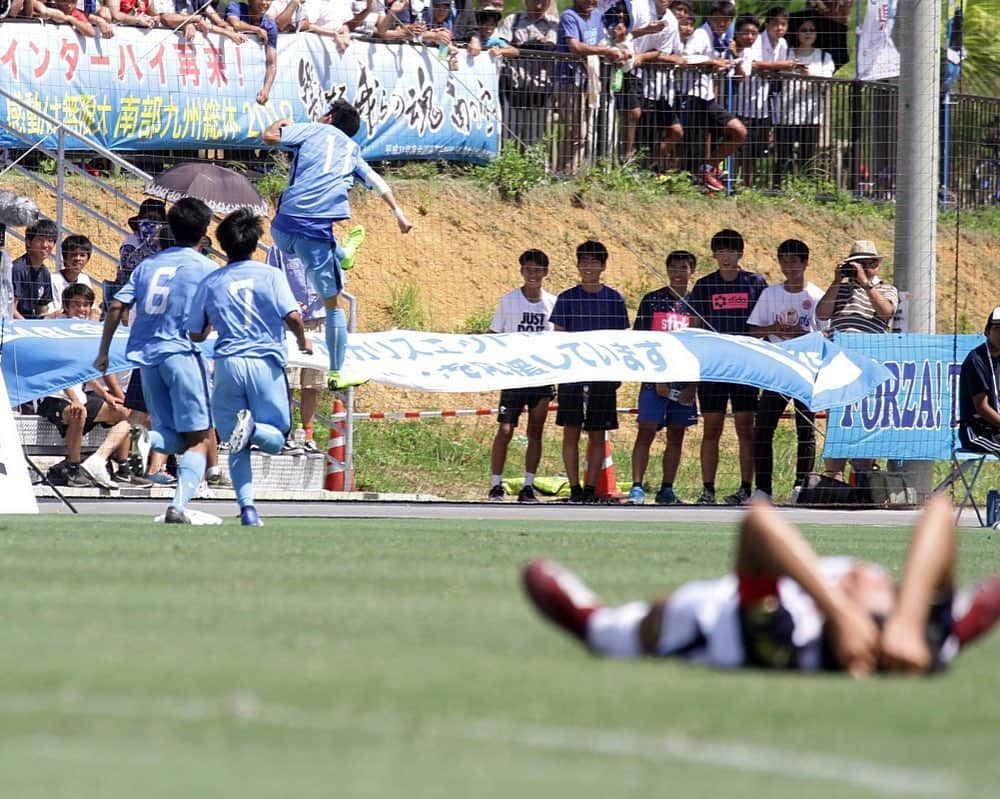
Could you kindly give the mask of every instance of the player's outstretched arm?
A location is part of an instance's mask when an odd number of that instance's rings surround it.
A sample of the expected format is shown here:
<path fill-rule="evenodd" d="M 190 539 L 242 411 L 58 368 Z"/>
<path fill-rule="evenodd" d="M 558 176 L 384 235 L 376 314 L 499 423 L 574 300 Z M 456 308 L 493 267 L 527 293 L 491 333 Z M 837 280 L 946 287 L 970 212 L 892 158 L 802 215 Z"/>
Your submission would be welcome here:
<path fill-rule="evenodd" d="M 942 494 L 929 499 L 912 535 L 897 601 L 881 635 L 879 661 L 884 670 L 924 672 L 931 666 L 931 656 L 924 635 L 930 606 L 936 592 L 953 587 L 956 559 L 956 542 L 952 503 Z"/>
<path fill-rule="evenodd" d="M 273 122 L 265 129 L 261 135 L 262 140 L 265 144 L 272 145 L 280 144 L 281 140 L 281 129 L 286 126 L 292 124 L 292 119 L 278 119 Z"/>
<path fill-rule="evenodd" d="M 769 505 L 752 505 L 742 523 L 738 545 L 736 569 L 738 574 L 753 576 L 786 576 L 796 581 L 812 598 L 829 623 L 833 636 L 834 651 L 840 663 L 854 676 L 862 676 L 872 671 L 876 663 L 877 630 L 871 618 L 837 586 L 826 581 L 820 569 L 818 557 L 798 530 L 787 522 Z"/>

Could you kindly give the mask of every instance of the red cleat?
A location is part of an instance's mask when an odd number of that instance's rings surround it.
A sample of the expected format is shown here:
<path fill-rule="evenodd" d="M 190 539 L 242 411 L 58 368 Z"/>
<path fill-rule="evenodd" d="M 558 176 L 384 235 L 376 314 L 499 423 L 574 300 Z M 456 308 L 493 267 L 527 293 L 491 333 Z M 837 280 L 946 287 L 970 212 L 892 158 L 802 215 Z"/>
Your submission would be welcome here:
<path fill-rule="evenodd" d="M 962 648 L 990 630 L 1000 619 L 1000 575 L 996 575 L 962 591 L 956 601 L 959 606 L 966 605 L 963 613 L 955 618 L 953 630 Z"/>
<path fill-rule="evenodd" d="M 538 559 L 527 564 L 522 574 L 525 590 L 540 613 L 552 622 L 586 643 L 587 621 L 594 611 L 603 606 L 599 598 L 573 573 L 553 561 Z"/>

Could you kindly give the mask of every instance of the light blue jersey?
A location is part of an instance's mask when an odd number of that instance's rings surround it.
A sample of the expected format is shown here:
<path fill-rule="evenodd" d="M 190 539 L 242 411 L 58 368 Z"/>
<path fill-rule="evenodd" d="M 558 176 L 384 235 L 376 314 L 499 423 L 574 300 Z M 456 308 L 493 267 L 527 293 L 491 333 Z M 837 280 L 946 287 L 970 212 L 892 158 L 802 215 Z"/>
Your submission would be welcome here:
<path fill-rule="evenodd" d="M 282 272 L 257 261 L 241 261 L 232 263 L 208 275 L 199 287 L 190 307 L 186 329 L 194 333 L 201 332 L 209 322 L 219 335 L 214 348 L 216 359 L 238 356 L 272 360 L 282 368 L 287 362 L 284 317 L 300 309 Z"/>
<path fill-rule="evenodd" d="M 357 178 L 370 188 L 378 187 L 381 180 L 362 157 L 360 148 L 350 137 L 331 125 L 320 123 L 292 123 L 281 128 L 281 148 L 294 153 L 288 185 L 282 194 L 272 226 L 287 233 L 332 241 L 332 222 L 351 218 L 348 194 Z"/>
<path fill-rule="evenodd" d="M 124 287 L 117 292 L 114 299 L 133 308 L 126 354 L 132 362 L 145 367 L 157 365 L 173 354 L 196 351 L 196 346 L 188 339 L 185 323 L 192 300 L 199 285 L 206 276 L 217 268 L 217 264 L 190 247 L 172 247 L 143 260 L 132 273 Z"/>

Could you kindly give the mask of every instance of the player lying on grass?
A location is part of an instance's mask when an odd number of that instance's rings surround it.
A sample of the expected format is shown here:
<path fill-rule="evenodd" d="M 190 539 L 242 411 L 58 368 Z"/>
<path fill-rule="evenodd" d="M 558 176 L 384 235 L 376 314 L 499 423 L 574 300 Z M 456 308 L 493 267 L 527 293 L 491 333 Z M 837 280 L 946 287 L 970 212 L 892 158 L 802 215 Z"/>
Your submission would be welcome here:
<path fill-rule="evenodd" d="M 635 602 L 609 608 L 572 573 L 552 561 L 534 560 L 524 568 L 525 590 L 541 614 L 582 641 L 593 653 L 611 657 L 670 656 L 724 668 L 747 667 L 807 670 L 845 670 L 857 677 L 878 671 L 928 672 L 946 667 L 959 650 L 989 630 L 1000 618 L 1000 575 L 956 592 L 953 587 L 957 545 L 950 501 L 940 496 L 930 499 L 913 532 L 901 582 L 896 587 L 881 566 L 844 557 L 818 557 L 800 533 L 767 504 L 752 504 L 740 527 L 735 573 L 715 580 L 690 582 L 651 603 Z"/>

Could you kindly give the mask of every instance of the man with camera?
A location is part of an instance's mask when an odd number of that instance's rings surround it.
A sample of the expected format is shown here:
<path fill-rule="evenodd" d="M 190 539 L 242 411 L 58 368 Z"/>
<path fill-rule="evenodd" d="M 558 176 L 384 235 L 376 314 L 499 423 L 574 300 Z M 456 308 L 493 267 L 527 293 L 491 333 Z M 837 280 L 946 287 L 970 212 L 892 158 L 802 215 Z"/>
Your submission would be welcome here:
<path fill-rule="evenodd" d="M 881 280 L 878 275 L 881 259 L 873 242 L 859 239 L 853 243 L 849 255 L 836 266 L 833 281 L 816 307 L 816 317 L 822 321 L 829 321 L 832 330 L 841 332 L 886 333 L 890 331 L 891 321 L 900 302 L 897 287 Z M 844 459 L 825 459 L 826 475 L 843 480 Z M 854 460 L 851 467 L 856 471 L 871 471 L 875 462 L 871 460 Z"/>
<path fill-rule="evenodd" d="M 881 280 L 877 274 L 882 259 L 873 242 L 865 240 L 854 241 L 848 257 L 837 264 L 833 281 L 817 305 L 816 316 L 820 321 L 829 321 L 832 330 L 843 332 L 883 333 L 888 332 L 892 318 L 898 306 L 899 298 L 896 287 Z"/>

